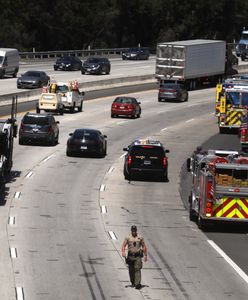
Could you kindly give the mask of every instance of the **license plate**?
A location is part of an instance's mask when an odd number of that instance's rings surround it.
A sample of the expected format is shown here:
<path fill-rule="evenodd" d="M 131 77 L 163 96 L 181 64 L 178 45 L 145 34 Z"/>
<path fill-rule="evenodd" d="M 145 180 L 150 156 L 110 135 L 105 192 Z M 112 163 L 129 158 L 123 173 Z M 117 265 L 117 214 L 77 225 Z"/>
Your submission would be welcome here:
<path fill-rule="evenodd" d="M 124 106 L 120 106 L 120 109 L 124 109 L 125 107 Z"/>
<path fill-rule="evenodd" d="M 91 69 L 87 69 L 87 71 L 91 71 Z"/>
<path fill-rule="evenodd" d="M 83 150 L 87 150 L 87 146 L 81 146 L 80 149 Z"/>
<path fill-rule="evenodd" d="M 145 160 L 144 163 L 144 165 L 150 165 L 151 163 L 151 161 L 149 160 Z"/>

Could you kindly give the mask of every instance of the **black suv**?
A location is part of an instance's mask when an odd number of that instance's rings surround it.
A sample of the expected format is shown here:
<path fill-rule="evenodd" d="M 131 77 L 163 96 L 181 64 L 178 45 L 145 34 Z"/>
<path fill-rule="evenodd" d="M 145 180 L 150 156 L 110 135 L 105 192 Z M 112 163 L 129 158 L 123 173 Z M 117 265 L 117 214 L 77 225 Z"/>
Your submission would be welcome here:
<path fill-rule="evenodd" d="M 136 48 L 131 48 L 126 51 L 122 53 L 122 59 L 125 60 L 148 60 L 149 58 L 149 49 L 145 48 L 142 48 L 138 47 Z"/>
<path fill-rule="evenodd" d="M 169 150 L 164 147 L 161 142 L 152 140 L 136 140 L 130 145 L 126 148 L 122 149 L 127 152 L 124 163 L 124 175 L 125 179 L 130 180 L 136 175 L 146 175 L 158 177 L 164 181 L 168 181 L 168 159 L 165 153 L 169 153 Z"/>
<path fill-rule="evenodd" d="M 75 70 L 81 70 L 82 65 L 82 61 L 77 57 L 71 56 L 66 56 L 58 59 L 57 60 L 54 65 L 54 69 L 55 71 L 58 70 L 72 71 Z"/>
<path fill-rule="evenodd" d="M 58 128 L 59 121 L 55 121 L 54 115 L 43 113 L 45 114 L 28 113 L 23 116 L 20 126 L 19 133 L 19 144 L 22 145 L 29 142 L 44 142 L 49 145 L 54 145 L 58 143 L 59 137 L 59 126 Z"/>
<path fill-rule="evenodd" d="M 81 71 L 82 74 L 87 74 L 85 73 L 94 74 L 109 74 L 111 69 L 111 65 L 109 60 L 108 58 L 98 57 L 90 57 L 83 63 Z"/>

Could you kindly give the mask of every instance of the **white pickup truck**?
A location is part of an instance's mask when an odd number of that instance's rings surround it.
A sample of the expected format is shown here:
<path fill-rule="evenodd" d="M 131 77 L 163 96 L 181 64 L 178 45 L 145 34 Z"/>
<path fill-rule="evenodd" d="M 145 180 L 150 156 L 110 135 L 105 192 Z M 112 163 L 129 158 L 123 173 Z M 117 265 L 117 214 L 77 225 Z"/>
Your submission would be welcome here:
<path fill-rule="evenodd" d="M 66 83 L 62 82 L 56 82 L 56 94 L 60 94 L 64 109 L 68 109 L 72 112 L 74 112 L 77 107 L 77 111 L 81 112 L 83 108 L 83 100 L 84 92 L 80 92 L 76 83 L 74 82 L 70 82 Z"/>

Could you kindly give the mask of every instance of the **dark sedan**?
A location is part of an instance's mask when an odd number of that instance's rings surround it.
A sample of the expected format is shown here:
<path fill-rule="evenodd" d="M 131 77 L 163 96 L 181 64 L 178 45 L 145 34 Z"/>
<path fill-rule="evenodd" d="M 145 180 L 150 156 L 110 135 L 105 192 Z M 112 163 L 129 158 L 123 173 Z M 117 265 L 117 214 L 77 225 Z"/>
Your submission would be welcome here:
<path fill-rule="evenodd" d="M 122 53 L 122 59 L 125 60 L 148 60 L 149 58 L 149 50 L 146 48 L 142 48 L 138 47 L 136 48 L 131 48 L 126 51 Z"/>
<path fill-rule="evenodd" d="M 111 65 L 109 60 L 108 58 L 98 57 L 90 57 L 83 63 L 81 71 L 82 74 L 94 74 L 99 75 L 104 73 L 105 74 L 109 74 L 111 69 Z"/>
<path fill-rule="evenodd" d="M 47 85 L 50 80 L 50 78 L 45 72 L 41 71 L 28 71 L 23 74 L 17 80 L 17 88 L 28 88 L 32 89 L 36 88 L 40 88 Z"/>
<path fill-rule="evenodd" d="M 66 56 L 58 59 L 57 60 L 54 65 L 54 70 L 57 71 L 57 70 L 70 71 L 81 70 L 82 65 L 82 61 L 77 57 L 71 56 Z"/>
<path fill-rule="evenodd" d="M 124 97 L 117 97 L 113 102 L 111 108 L 111 118 L 116 117 L 120 115 L 127 116 L 134 118 L 137 117 L 138 119 L 141 115 L 141 109 L 140 102 L 138 102 L 136 98 L 132 97 L 122 96 Z"/>
<path fill-rule="evenodd" d="M 188 101 L 188 92 L 184 86 L 183 84 L 173 83 L 165 83 L 160 86 L 158 94 L 158 102 L 170 100 L 182 102 L 184 101 Z"/>
<path fill-rule="evenodd" d="M 69 134 L 69 138 L 67 142 L 67 146 L 66 153 L 67 156 L 80 155 L 95 155 L 99 157 L 105 157 L 107 153 L 107 139 L 106 141 L 107 136 L 102 134 L 99 130 L 84 128 L 80 128 L 82 129 L 75 129 L 75 131 L 74 132 Z"/>

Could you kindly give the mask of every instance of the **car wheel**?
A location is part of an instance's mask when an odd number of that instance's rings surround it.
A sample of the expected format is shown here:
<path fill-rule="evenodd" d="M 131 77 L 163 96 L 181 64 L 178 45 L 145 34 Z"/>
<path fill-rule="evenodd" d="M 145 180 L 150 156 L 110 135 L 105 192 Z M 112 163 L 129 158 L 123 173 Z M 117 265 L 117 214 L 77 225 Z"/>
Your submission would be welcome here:
<path fill-rule="evenodd" d="M 101 66 L 99 69 L 98 75 L 101 75 L 103 71 Z"/>
<path fill-rule="evenodd" d="M 18 70 L 16 68 L 13 74 L 13 78 L 16 78 L 17 76 Z"/>
<path fill-rule="evenodd" d="M 127 173 L 125 169 L 124 170 L 124 176 L 125 180 L 131 180 L 131 176 Z"/>
<path fill-rule="evenodd" d="M 117 116 L 115 114 L 111 114 L 111 118 L 115 118 Z"/>
<path fill-rule="evenodd" d="M 19 137 L 19 145 L 24 145 L 23 139 L 20 139 Z"/>
<path fill-rule="evenodd" d="M 62 115 L 64 114 L 64 108 L 63 107 L 59 109 L 59 114 Z"/>
<path fill-rule="evenodd" d="M 73 113 L 75 112 L 75 102 L 74 102 L 72 107 L 70 108 L 70 112 Z"/>
<path fill-rule="evenodd" d="M 40 110 L 38 106 L 36 106 L 36 113 L 40 113 Z"/>
<path fill-rule="evenodd" d="M 189 101 L 188 100 L 188 94 L 185 99 L 185 102 Z"/>
<path fill-rule="evenodd" d="M 81 101 L 80 106 L 78 108 L 78 112 L 82 112 L 83 105 L 83 101 Z"/>
<path fill-rule="evenodd" d="M 72 155 L 72 153 L 70 151 L 66 150 L 66 156 L 71 157 Z"/>
<path fill-rule="evenodd" d="M 56 138 L 55 143 L 58 144 L 59 142 L 59 133 L 58 133 Z"/>
<path fill-rule="evenodd" d="M 168 175 L 169 174 L 165 173 L 162 178 L 162 179 L 164 182 L 168 182 Z"/>
<path fill-rule="evenodd" d="M 0 72 L 0 79 L 3 79 L 5 75 L 5 71 L 3 70 L 4 71 Z"/>
<path fill-rule="evenodd" d="M 85 73 L 82 69 L 81 72 L 82 75 L 85 74 Z"/>
<path fill-rule="evenodd" d="M 158 98 L 158 102 L 161 102 L 163 100 L 160 98 Z"/>

